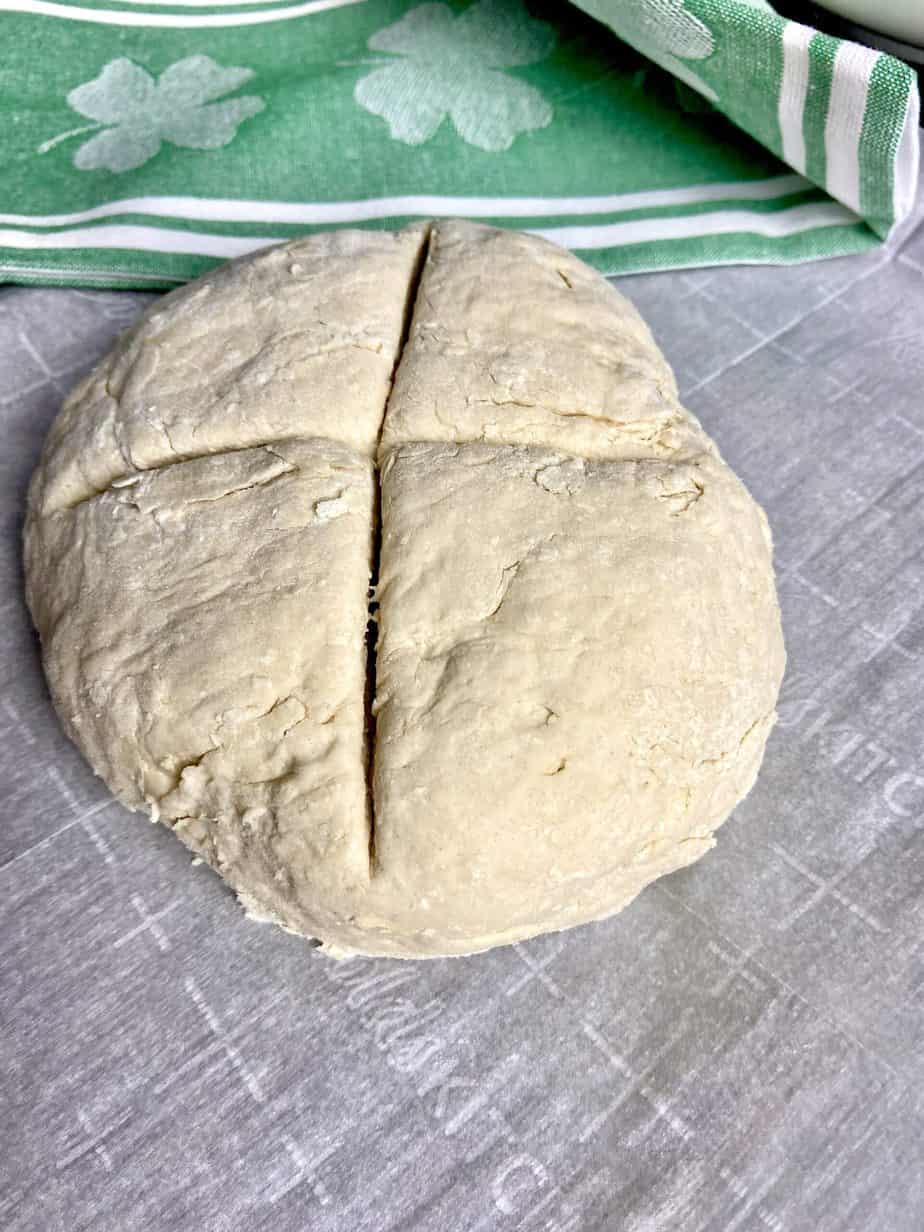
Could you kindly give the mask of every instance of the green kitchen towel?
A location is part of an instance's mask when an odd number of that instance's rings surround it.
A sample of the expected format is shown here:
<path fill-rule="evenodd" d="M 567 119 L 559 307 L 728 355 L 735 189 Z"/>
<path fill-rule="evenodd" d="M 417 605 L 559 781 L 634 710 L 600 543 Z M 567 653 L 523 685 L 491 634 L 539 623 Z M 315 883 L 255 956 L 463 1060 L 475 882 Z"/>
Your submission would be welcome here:
<path fill-rule="evenodd" d="M 580 5 L 501 0 L 0 0 L 2 195 L 0 199 L 0 280 L 65 284 L 162 287 L 193 277 L 218 261 L 306 231 L 349 225 L 394 226 L 421 216 L 459 215 L 536 231 L 580 252 L 600 269 L 617 272 L 741 261 L 784 262 L 857 251 L 875 245 L 910 208 L 916 179 L 918 94 L 914 74 L 900 62 L 781 19 L 763 0 L 586 0 Z"/>

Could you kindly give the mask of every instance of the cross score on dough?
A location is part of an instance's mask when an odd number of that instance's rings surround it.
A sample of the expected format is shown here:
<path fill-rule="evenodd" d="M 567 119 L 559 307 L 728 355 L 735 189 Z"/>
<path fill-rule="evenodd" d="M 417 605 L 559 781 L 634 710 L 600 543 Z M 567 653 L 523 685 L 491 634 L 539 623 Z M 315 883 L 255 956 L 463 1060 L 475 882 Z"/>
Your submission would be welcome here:
<path fill-rule="evenodd" d="M 27 589 L 55 705 L 68 731 L 116 796 L 132 809 L 148 809 L 233 885 L 249 913 L 321 940 L 329 951 L 416 956 L 470 952 L 612 914 L 655 877 L 696 860 L 757 776 L 785 661 L 766 518 L 680 403 L 672 374 L 635 309 L 602 278 L 571 255 L 537 238 L 456 221 L 389 232 L 342 231 L 292 242 L 231 264 L 160 300 L 69 398 L 53 427 L 31 488 L 26 531 Z"/>

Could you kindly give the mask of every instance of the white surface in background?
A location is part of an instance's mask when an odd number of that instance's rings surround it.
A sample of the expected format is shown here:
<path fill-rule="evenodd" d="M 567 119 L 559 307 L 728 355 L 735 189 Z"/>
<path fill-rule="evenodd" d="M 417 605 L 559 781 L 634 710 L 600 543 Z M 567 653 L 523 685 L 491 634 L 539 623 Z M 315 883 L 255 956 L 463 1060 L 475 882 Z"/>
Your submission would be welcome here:
<path fill-rule="evenodd" d="M 872 30 L 919 45 L 924 47 L 924 3 L 920 0 L 815 0 L 823 7 Z"/>

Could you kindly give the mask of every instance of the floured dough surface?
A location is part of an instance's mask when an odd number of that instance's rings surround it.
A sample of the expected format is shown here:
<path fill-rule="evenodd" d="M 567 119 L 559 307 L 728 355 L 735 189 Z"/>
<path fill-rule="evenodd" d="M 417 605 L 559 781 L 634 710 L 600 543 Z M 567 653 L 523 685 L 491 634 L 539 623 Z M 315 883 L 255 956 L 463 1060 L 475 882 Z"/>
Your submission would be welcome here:
<path fill-rule="evenodd" d="M 408 308 L 407 300 L 423 250 L 427 230 L 418 226 L 399 232 L 342 231 L 271 248 L 226 265 L 163 297 L 125 334 L 107 358 L 71 394 L 51 430 L 33 492 L 33 505 L 45 512 L 81 502 L 123 476 L 178 460 L 296 437 L 321 437 L 340 441 L 370 455 L 377 441 Z"/>
<path fill-rule="evenodd" d="M 534 238 L 453 221 L 391 234 L 345 232 L 294 242 L 235 263 L 161 300 L 64 405 L 32 485 L 26 532 L 27 588 L 53 698 L 68 732 L 124 804 L 149 810 L 232 883 L 251 914 L 321 940 L 330 951 L 419 956 L 462 953 L 602 917 L 624 906 L 653 878 L 696 860 L 757 776 L 785 661 L 766 518 L 679 401 L 671 372 L 633 307 L 573 256 Z"/>
<path fill-rule="evenodd" d="M 453 221 L 436 227 L 422 273 L 411 328 L 384 425 L 383 452 L 404 441 L 472 441 L 547 445 L 586 457 L 668 457 L 710 448 L 694 419 L 679 406 L 674 376 L 633 305 L 574 255 L 529 236 Z"/>
<path fill-rule="evenodd" d="M 776 687 L 764 665 L 776 653 L 775 605 L 764 523 L 738 481 L 709 453 L 693 464 L 587 461 L 533 447 L 417 444 L 400 447 L 387 461 L 382 482 L 384 536 L 381 557 L 376 780 L 376 851 L 381 870 L 399 883 L 408 902 L 422 901 L 462 937 L 486 930 L 558 928 L 632 898 L 651 877 L 689 863 L 713 846 L 712 832 L 753 782 L 773 715 Z"/>
<path fill-rule="evenodd" d="M 56 706 L 71 735 L 117 796 L 131 808 L 147 808 L 250 895 L 285 894 L 293 881 L 316 888 L 314 928 L 322 929 L 324 895 L 338 896 L 367 880 L 369 839 L 364 743 L 367 603 L 371 568 L 374 483 L 371 461 L 337 442 L 296 440 L 201 458 L 142 473 L 75 507 L 33 521 L 26 545 L 29 598 L 43 637 L 45 667 Z M 53 560 L 55 585 L 35 584 Z"/>

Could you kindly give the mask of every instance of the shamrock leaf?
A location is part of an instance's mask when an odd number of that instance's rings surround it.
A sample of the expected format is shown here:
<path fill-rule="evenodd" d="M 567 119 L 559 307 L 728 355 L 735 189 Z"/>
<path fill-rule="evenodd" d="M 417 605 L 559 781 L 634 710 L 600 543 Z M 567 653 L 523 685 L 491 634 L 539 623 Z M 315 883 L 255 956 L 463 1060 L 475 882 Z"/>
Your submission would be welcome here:
<path fill-rule="evenodd" d="M 623 38 L 681 80 L 714 102 L 719 98 L 714 90 L 685 64 L 683 60 L 701 60 L 710 57 L 714 50 L 714 38 L 708 26 L 685 8 L 684 0 L 621 0 L 617 5 L 608 0 L 591 0 L 581 6 L 608 24 Z M 753 7 L 764 7 L 763 0 L 744 0 Z"/>
<path fill-rule="evenodd" d="M 72 162 L 80 170 L 107 170 L 118 173 L 138 168 L 159 152 L 162 140 L 183 148 L 216 149 L 232 141 L 241 122 L 263 110 L 265 104 L 259 96 L 247 95 L 224 101 L 217 101 L 255 76 L 251 69 L 221 66 L 207 56 L 195 55 L 171 64 L 156 80 L 145 70 L 124 57 L 108 62 L 98 77 L 71 90 L 66 99 L 72 109 L 96 123 L 66 132 L 39 147 L 41 153 L 69 137 L 106 126 L 78 149 Z"/>
<path fill-rule="evenodd" d="M 410 10 L 400 20 L 371 36 L 368 47 L 402 58 L 384 63 L 357 82 L 354 99 L 366 110 L 386 120 L 392 138 L 414 146 L 430 140 L 448 115 L 461 139 L 489 153 L 509 149 L 518 134 L 547 126 L 552 118 L 552 108 L 539 90 L 503 70 L 535 63 L 548 56 L 555 44 L 557 35 L 547 23 L 529 17 L 522 0 L 479 0 L 457 16 L 445 3 L 424 3 Z"/>

